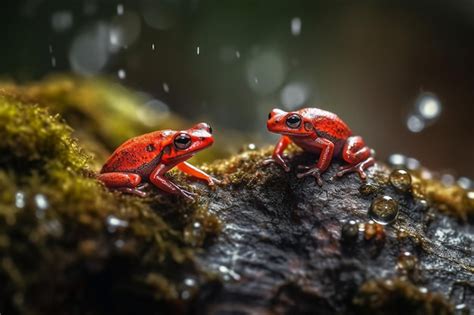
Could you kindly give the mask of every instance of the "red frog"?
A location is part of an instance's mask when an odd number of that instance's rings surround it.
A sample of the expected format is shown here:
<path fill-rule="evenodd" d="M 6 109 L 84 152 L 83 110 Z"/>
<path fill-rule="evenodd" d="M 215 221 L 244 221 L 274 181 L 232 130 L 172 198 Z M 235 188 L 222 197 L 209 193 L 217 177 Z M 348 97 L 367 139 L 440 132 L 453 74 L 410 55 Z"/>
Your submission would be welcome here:
<path fill-rule="evenodd" d="M 290 169 L 283 158 L 283 153 L 287 146 L 292 142 L 308 152 L 319 154 L 319 160 L 315 166 L 298 166 L 299 169 L 304 169 L 305 171 L 297 175 L 298 178 L 309 176 L 313 176 L 321 187 L 322 185 L 321 173 L 325 172 L 334 156 L 338 157 L 349 164 L 345 166 L 342 166 L 336 175 L 339 177 L 350 172 L 358 172 L 361 179 L 366 179 L 365 169 L 371 166 L 375 163 L 372 150 L 366 146 L 364 140 L 359 136 L 353 136 L 351 131 L 347 125 L 336 115 L 330 112 L 316 108 L 306 108 L 292 112 L 288 112 L 278 109 L 273 109 L 268 116 L 267 127 L 269 131 L 282 135 L 279 141 L 276 145 L 271 159 L 265 160 L 263 164 L 276 163 L 282 166 L 287 173 Z"/>
<path fill-rule="evenodd" d="M 166 178 L 164 174 L 175 166 L 182 171 L 193 176 L 207 181 L 210 186 L 219 181 L 185 161 L 195 154 L 213 144 L 212 129 L 207 123 L 200 123 L 189 129 L 181 131 L 168 130 L 156 131 L 129 139 L 115 150 L 103 166 L 98 178 L 109 188 L 143 196 L 147 195 L 142 189 L 148 186 L 149 182 L 164 191 L 173 194 L 179 194 L 194 201 L 193 194 L 183 189 Z"/>

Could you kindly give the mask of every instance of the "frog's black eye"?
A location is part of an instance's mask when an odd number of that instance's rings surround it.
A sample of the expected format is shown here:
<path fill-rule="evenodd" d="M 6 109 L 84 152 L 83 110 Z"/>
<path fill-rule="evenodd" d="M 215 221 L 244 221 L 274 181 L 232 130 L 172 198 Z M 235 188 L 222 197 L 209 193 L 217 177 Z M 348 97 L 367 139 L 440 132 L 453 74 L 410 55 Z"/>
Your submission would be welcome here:
<path fill-rule="evenodd" d="M 268 115 L 268 120 L 272 118 L 272 113 L 271 111 Z"/>
<path fill-rule="evenodd" d="M 209 125 L 209 133 L 212 134 L 213 132 L 212 126 L 211 128 Z"/>
<path fill-rule="evenodd" d="M 299 116 L 295 114 L 288 116 L 286 120 L 286 125 L 290 128 L 294 129 L 299 128 L 301 124 L 301 120 L 300 116 Z"/>
<path fill-rule="evenodd" d="M 174 144 L 176 148 L 176 149 L 181 150 L 187 149 L 190 146 L 192 141 L 190 136 L 186 134 L 179 134 L 174 140 Z"/>

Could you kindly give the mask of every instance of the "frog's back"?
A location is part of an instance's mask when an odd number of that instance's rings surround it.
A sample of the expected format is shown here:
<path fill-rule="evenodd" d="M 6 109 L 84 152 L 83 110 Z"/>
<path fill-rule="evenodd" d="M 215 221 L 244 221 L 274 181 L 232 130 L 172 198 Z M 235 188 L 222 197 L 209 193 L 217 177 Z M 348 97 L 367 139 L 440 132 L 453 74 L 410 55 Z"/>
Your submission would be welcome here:
<path fill-rule="evenodd" d="M 158 131 L 153 132 L 129 139 L 117 148 L 112 154 L 102 168 L 101 173 L 112 172 L 134 172 L 140 169 L 145 165 L 156 162 L 155 164 L 158 164 L 162 149 L 161 140 L 167 136 L 166 132 Z"/>
<path fill-rule="evenodd" d="M 300 111 L 300 113 L 303 117 L 307 117 L 311 118 L 314 127 L 319 136 L 331 139 L 338 140 L 345 140 L 352 135 L 352 132 L 345 122 L 341 119 L 335 114 L 331 112 L 316 108 L 305 108 Z"/>

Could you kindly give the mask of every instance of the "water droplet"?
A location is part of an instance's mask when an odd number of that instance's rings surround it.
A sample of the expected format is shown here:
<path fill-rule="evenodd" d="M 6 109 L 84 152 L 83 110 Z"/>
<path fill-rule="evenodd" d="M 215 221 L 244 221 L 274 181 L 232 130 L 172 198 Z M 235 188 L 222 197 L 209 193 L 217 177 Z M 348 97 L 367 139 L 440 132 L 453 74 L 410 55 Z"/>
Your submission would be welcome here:
<path fill-rule="evenodd" d="M 398 258 L 396 267 L 400 272 L 405 273 L 411 273 L 416 269 L 417 265 L 417 258 L 411 253 L 407 251 L 401 253 Z"/>
<path fill-rule="evenodd" d="M 26 204 L 25 195 L 22 191 L 18 191 L 15 195 L 15 206 L 18 208 L 24 208 Z"/>
<path fill-rule="evenodd" d="M 385 237 L 385 232 L 383 226 L 380 224 L 376 223 L 372 220 L 371 220 L 364 224 L 364 237 L 367 241 L 375 237 L 377 241 L 378 240 L 383 240 Z"/>
<path fill-rule="evenodd" d="M 298 17 L 294 17 L 291 21 L 291 32 L 294 36 L 298 36 L 301 32 L 302 22 L 300 18 Z"/>
<path fill-rule="evenodd" d="M 235 54 L 237 59 L 241 58 L 239 57 L 241 56 L 239 51 L 236 51 Z"/>
<path fill-rule="evenodd" d="M 415 115 L 410 115 L 407 120 L 406 125 L 407 123 L 407 127 L 411 132 L 416 133 L 420 132 L 425 128 L 425 124 L 424 122 L 419 116 Z"/>
<path fill-rule="evenodd" d="M 441 177 L 441 181 L 443 185 L 447 186 L 451 186 L 454 185 L 455 181 L 455 177 L 451 174 L 443 174 Z"/>
<path fill-rule="evenodd" d="M 169 90 L 169 85 L 167 83 L 163 83 L 163 89 L 165 93 L 169 93 L 170 89 Z"/>
<path fill-rule="evenodd" d="M 108 226 L 108 231 L 112 233 L 116 231 L 116 230 L 120 228 L 124 228 L 128 227 L 129 223 L 126 221 L 118 218 L 112 215 L 109 215 L 106 219 L 106 223 Z"/>
<path fill-rule="evenodd" d="M 341 235 L 344 240 L 354 240 L 358 235 L 359 231 L 359 227 L 357 222 L 353 220 L 350 220 L 342 225 L 341 231 Z"/>
<path fill-rule="evenodd" d="M 199 55 L 200 53 L 200 48 L 198 45 L 196 49 L 196 54 Z"/>
<path fill-rule="evenodd" d="M 420 168 L 421 164 L 417 159 L 411 157 L 406 159 L 406 167 L 410 170 L 416 170 Z"/>
<path fill-rule="evenodd" d="M 411 176 L 406 170 L 400 169 L 398 169 L 391 172 L 390 177 L 390 182 L 394 187 L 400 191 L 404 191 L 404 192 L 408 191 L 411 187 L 411 183 L 412 181 Z"/>
<path fill-rule="evenodd" d="M 396 200 L 395 200 L 389 196 L 382 196 L 374 199 L 369 210 L 369 215 L 371 219 L 380 224 L 385 225 L 392 223 L 397 217 L 399 212 L 398 208 L 398 204 Z"/>
<path fill-rule="evenodd" d="M 466 190 L 471 188 L 472 186 L 472 182 L 469 178 L 465 177 L 460 177 L 457 181 L 457 183 L 461 188 L 466 189 Z"/>
<path fill-rule="evenodd" d="M 155 50 L 155 46 L 154 42 L 151 46 L 151 49 L 154 50 Z"/>
<path fill-rule="evenodd" d="M 468 209 L 474 210 L 474 191 L 466 191 L 463 198 L 463 205 Z"/>
<path fill-rule="evenodd" d="M 125 79 L 126 77 L 126 73 L 124 69 L 120 69 L 119 71 L 118 69 L 118 75 L 119 79 Z"/>
<path fill-rule="evenodd" d="M 192 222 L 185 227 L 184 232 L 184 238 L 185 242 L 192 246 L 200 246 L 203 244 L 206 234 L 204 229 L 202 225 L 199 221 L 194 221 L 196 222 Z"/>
<path fill-rule="evenodd" d="M 116 8 L 117 12 L 117 15 L 123 15 L 124 11 L 124 7 L 123 4 L 118 4 Z"/>
<path fill-rule="evenodd" d="M 251 144 L 248 144 L 247 148 L 249 149 L 247 150 L 253 150 L 251 151 L 256 150 L 257 146 L 253 143 L 249 143 Z"/>
<path fill-rule="evenodd" d="M 406 159 L 407 159 L 404 155 L 400 154 L 393 154 L 389 157 L 388 161 L 390 165 L 395 166 L 405 166 L 406 164 Z"/>
<path fill-rule="evenodd" d="M 54 69 L 56 66 L 56 59 L 53 55 L 53 57 L 51 57 L 51 65 Z"/>

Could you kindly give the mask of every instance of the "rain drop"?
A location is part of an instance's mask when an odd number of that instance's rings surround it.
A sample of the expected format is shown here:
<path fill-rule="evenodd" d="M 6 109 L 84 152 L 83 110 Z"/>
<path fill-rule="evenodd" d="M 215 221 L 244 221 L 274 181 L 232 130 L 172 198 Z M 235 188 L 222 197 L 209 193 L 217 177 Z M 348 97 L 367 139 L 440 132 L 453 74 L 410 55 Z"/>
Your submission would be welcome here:
<path fill-rule="evenodd" d="M 389 196 L 382 196 L 376 198 L 373 200 L 369 210 L 369 215 L 371 219 L 380 224 L 385 225 L 392 223 L 397 217 L 399 212 L 398 208 L 398 204 L 396 200 L 395 200 Z"/>
<path fill-rule="evenodd" d="M 123 15 L 124 11 L 124 7 L 123 4 L 118 4 L 116 8 L 117 12 L 117 15 Z"/>
<path fill-rule="evenodd" d="M 241 58 L 240 57 L 240 53 L 241 52 L 237 51 L 235 53 L 237 59 Z"/>
<path fill-rule="evenodd" d="M 155 48 L 155 46 L 154 42 L 151 46 L 151 48 L 154 52 Z"/>
<path fill-rule="evenodd" d="M 169 89 L 170 91 L 169 86 L 167 83 L 163 83 L 163 89 L 165 93 L 169 93 Z"/>
<path fill-rule="evenodd" d="M 200 48 L 198 45 L 196 49 L 196 54 L 199 55 L 200 53 Z"/>
<path fill-rule="evenodd" d="M 25 195 L 22 191 L 18 191 L 15 195 L 15 206 L 20 209 L 25 207 L 26 203 L 25 199 Z"/>
<path fill-rule="evenodd" d="M 291 21 L 291 31 L 292 35 L 296 36 L 300 35 L 301 31 L 302 23 L 301 19 L 298 17 L 294 17 Z"/>
<path fill-rule="evenodd" d="M 404 191 L 404 192 L 408 191 L 411 187 L 411 176 L 406 170 L 400 169 L 398 169 L 391 172 L 390 177 L 390 182 L 394 187 L 400 191 Z"/>

